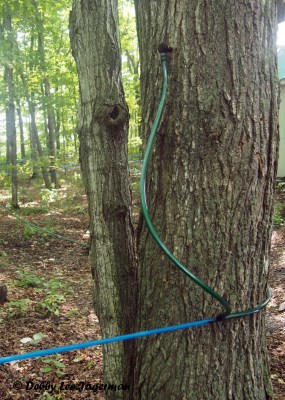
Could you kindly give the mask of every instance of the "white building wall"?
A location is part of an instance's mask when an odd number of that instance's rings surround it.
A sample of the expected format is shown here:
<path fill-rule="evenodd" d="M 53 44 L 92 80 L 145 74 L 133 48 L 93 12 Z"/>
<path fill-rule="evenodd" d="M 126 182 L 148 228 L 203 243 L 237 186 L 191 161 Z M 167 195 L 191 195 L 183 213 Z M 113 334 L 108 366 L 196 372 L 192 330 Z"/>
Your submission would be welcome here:
<path fill-rule="evenodd" d="M 285 177 L 285 82 L 281 81 L 280 92 L 281 100 L 279 114 L 279 124 L 280 136 L 279 155 L 278 169 L 277 176 L 280 177 Z"/>

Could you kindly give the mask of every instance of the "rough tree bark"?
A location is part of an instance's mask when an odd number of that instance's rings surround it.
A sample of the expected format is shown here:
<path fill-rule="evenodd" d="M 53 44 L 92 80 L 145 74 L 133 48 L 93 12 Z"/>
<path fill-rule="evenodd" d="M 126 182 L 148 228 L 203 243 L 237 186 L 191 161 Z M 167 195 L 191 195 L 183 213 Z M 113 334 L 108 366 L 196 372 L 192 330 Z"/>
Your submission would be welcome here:
<path fill-rule="evenodd" d="M 272 198 L 276 169 L 278 133 L 277 125 L 278 91 L 276 64 L 276 7 L 273 1 L 223 0 L 165 0 L 161 1 L 135 0 L 136 5 L 141 62 L 142 124 L 144 136 L 148 135 L 160 92 L 161 73 L 156 48 L 163 41 L 173 48 L 169 62 L 170 83 L 166 110 L 160 129 L 149 175 L 148 195 L 154 223 L 165 242 L 190 269 L 229 301 L 234 311 L 250 308 L 262 302 L 266 297 L 269 248 L 272 217 Z M 142 340 L 138 342 L 134 399 L 234 400 L 260 400 L 272 398 L 265 343 L 264 311 L 257 315 L 221 323 L 221 331 L 217 325 Z M 217 314 L 222 310 L 212 298 L 188 280 L 166 260 L 143 226 L 140 240 L 138 329 L 175 324 Z"/>
<path fill-rule="evenodd" d="M 78 129 L 80 141 L 80 158 L 89 204 L 91 247 L 90 257 L 94 282 L 94 301 L 102 332 L 105 337 L 134 331 L 136 290 L 135 275 L 135 261 L 133 238 L 133 231 L 130 212 L 131 200 L 127 154 L 128 110 L 124 97 L 121 79 L 121 67 L 118 28 L 117 0 L 74 0 L 70 23 L 70 32 L 73 54 L 76 61 L 80 84 L 80 111 Z M 131 383 L 130 361 L 134 343 L 127 342 L 104 346 L 104 370 L 106 382 L 118 382 Z M 116 399 L 121 399 L 127 392 L 116 392 Z M 113 397 L 111 391 L 106 393 L 108 399 Z"/>
<path fill-rule="evenodd" d="M 160 94 L 161 68 L 157 48 L 162 41 L 174 48 L 169 58 L 169 94 L 148 176 L 149 207 L 155 225 L 162 238 L 179 259 L 210 286 L 228 299 L 234 311 L 250 308 L 262 302 L 266 295 L 272 215 L 272 197 L 277 164 L 276 160 L 278 136 L 277 122 L 278 98 L 276 60 L 276 5 L 270 0 L 191 0 L 136 0 L 139 40 L 141 58 L 142 126 L 144 137 L 148 136 Z M 130 203 L 126 148 L 127 112 L 121 85 L 116 0 L 74 0 L 71 22 L 71 41 L 79 75 L 81 102 L 79 125 L 81 163 L 88 197 L 92 240 L 91 259 L 94 282 L 95 310 L 98 314 L 104 337 L 135 330 L 133 319 L 137 316 L 136 330 L 180 323 L 218 314 L 222 311 L 219 305 L 183 276 L 166 260 L 142 224 L 139 234 L 138 302 L 134 274 L 134 246 L 129 211 Z M 202 400 L 263 400 L 272 398 L 265 343 L 264 316 L 264 312 L 257 315 L 197 329 L 142 339 L 132 344 L 128 343 L 107 347 L 104 353 L 105 379 L 114 381 L 127 378 L 133 389 L 128 397 L 133 400 Z M 121 399 L 124 395 L 117 392 L 114 398 Z M 135 366 L 131 358 L 135 349 Z"/>
<path fill-rule="evenodd" d="M 3 5 L 3 20 L 4 32 L 6 35 L 6 39 L 9 52 L 7 52 L 7 60 L 5 60 L 4 76 L 4 80 L 6 84 L 7 90 L 6 113 L 6 125 L 7 147 L 7 162 L 11 163 L 12 166 L 11 171 L 11 182 L 12 194 L 11 203 L 14 208 L 19 208 L 18 199 L 18 188 L 17 165 L 17 151 L 16 134 L 15 111 L 15 99 L 14 78 L 13 55 L 14 41 L 11 18 L 11 13 L 9 5 Z"/>

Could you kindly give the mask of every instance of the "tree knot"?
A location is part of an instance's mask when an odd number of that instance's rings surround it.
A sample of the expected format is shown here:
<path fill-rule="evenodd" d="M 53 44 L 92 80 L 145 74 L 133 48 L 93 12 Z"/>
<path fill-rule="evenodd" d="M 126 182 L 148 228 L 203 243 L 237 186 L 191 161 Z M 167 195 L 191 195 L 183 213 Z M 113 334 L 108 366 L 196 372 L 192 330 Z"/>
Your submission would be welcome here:
<path fill-rule="evenodd" d="M 123 107 L 119 104 L 115 104 L 113 105 L 109 105 L 106 107 L 105 120 L 106 125 L 111 128 L 119 128 L 128 122 L 128 111 Z"/>

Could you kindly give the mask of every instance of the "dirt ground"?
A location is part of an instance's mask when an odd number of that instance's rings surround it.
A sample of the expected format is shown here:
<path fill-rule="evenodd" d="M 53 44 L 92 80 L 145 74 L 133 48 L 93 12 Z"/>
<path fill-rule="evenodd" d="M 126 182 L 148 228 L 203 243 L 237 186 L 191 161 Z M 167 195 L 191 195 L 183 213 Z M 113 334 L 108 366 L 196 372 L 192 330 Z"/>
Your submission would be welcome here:
<path fill-rule="evenodd" d="M 88 262 L 88 250 L 79 244 L 35 232 L 13 216 L 6 209 L 0 208 L 0 283 L 8 282 L 8 301 L 0 307 L 0 355 L 4 356 L 80 342 L 95 340 L 100 337 L 100 331 L 92 302 L 92 284 Z M 38 399 L 44 400 L 59 399 L 104 399 L 104 392 L 102 370 L 102 355 L 100 346 L 44 358 L 39 358 L 0 365 L 0 400 L 15 400 Z M 272 298 L 267 310 L 267 338 L 275 400 L 285 400 L 285 303 L 283 312 L 278 310 L 285 301 L 285 226 L 281 226 L 273 232 L 272 243 L 272 260 L 270 278 L 270 286 L 272 290 Z M 22 216 L 26 220 L 52 230 L 77 241 L 88 243 L 88 222 L 85 196 L 77 197 L 75 201 L 84 206 L 79 211 L 63 212 L 55 207 L 47 212 Z M 42 286 L 50 280 L 64 297 L 59 314 L 45 314 L 46 310 L 37 308 L 39 304 L 47 304 L 47 293 Z M 20 340 L 40 332 L 44 335 L 38 343 L 22 343 Z M 90 382 L 81 392 L 66 386 L 76 382 Z M 31 276 L 45 279 L 40 283 L 32 280 L 26 288 L 16 283 L 30 281 Z M 51 390 L 48 385 L 51 381 L 66 390 Z M 25 308 L 21 302 L 17 304 L 19 299 L 31 299 Z M 55 305 L 57 298 L 49 299 L 51 307 Z M 45 386 L 36 386 L 43 381 Z M 122 382 L 108 382 L 117 385 Z"/>

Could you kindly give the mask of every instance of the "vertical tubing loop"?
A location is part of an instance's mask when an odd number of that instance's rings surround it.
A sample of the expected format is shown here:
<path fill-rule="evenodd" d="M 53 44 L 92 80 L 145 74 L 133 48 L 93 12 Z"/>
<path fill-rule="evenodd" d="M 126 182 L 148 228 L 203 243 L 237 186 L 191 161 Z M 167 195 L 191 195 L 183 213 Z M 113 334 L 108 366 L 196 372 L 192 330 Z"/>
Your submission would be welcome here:
<path fill-rule="evenodd" d="M 152 236 L 158 245 L 171 262 L 185 274 L 189 278 L 219 302 L 224 307 L 225 311 L 217 316 L 217 319 L 222 319 L 231 313 L 231 308 L 227 300 L 221 296 L 204 282 L 201 280 L 185 267 L 173 254 L 159 236 L 151 220 L 148 210 L 146 195 L 146 176 L 150 155 L 153 147 L 154 141 L 165 107 L 168 85 L 167 54 L 161 51 L 160 55 L 162 64 L 162 69 L 163 83 L 160 100 L 154 121 L 145 150 L 140 181 L 140 195 L 141 207 L 144 218 L 148 228 Z"/>

